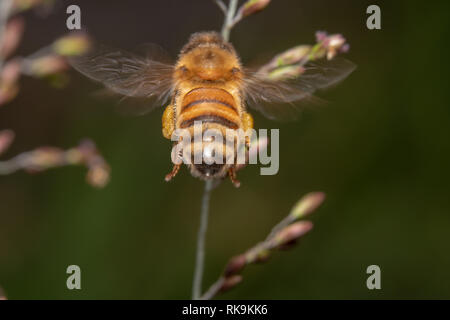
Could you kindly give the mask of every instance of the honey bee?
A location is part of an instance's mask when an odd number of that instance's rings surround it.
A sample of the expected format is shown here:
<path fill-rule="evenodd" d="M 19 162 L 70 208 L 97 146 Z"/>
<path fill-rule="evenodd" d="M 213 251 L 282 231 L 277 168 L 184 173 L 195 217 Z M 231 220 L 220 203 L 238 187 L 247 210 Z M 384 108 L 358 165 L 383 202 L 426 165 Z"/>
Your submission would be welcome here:
<path fill-rule="evenodd" d="M 346 77 L 355 67 L 352 63 L 343 59 L 327 61 L 322 65 L 315 65 L 298 78 L 284 81 L 273 81 L 259 73 L 244 69 L 232 44 L 225 41 L 217 32 L 202 32 L 193 34 L 187 44 L 183 47 L 175 64 L 167 63 L 157 54 L 151 52 L 144 56 L 99 46 L 83 56 L 74 59 L 70 62 L 78 71 L 90 78 L 100 82 L 113 91 L 124 96 L 146 98 L 150 109 L 169 103 L 162 116 L 162 134 L 169 140 L 177 129 L 186 129 L 193 132 L 194 124 L 200 122 L 202 131 L 213 129 L 221 131 L 241 129 L 245 131 L 253 128 L 253 117 L 247 110 L 247 106 L 258 110 L 268 118 L 275 119 L 282 117 L 289 117 L 297 110 L 296 103 L 311 99 L 314 91 L 332 85 Z M 202 162 L 187 164 L 192 175 L 205 180 L 222 178 L 229 176 L 235 186 L 240 186 L 236 176 L 236 164 L 223 161 L 216 163 Z M 166 181 L 171 180 L 179 171 L 181 164 L 175 163 L 171 172 L 166 175 Z M 204 145 L 197 148 L 204 158 L 210 156 L 210 147 Z M 196 150 L 195 142 L 190 142 L 192 148 Z"/>

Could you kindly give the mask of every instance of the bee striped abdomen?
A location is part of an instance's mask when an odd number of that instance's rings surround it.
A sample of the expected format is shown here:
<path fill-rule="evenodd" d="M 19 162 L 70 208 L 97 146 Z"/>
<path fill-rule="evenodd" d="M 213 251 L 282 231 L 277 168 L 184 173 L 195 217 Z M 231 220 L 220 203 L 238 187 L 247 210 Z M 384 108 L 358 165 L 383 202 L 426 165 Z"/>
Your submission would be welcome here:
<path fill-rule="evenodd" d="M 218 88 L 203 87 L 194 89 L 187 93 L 182 100 L 180 112 L 177 118 L 177 127 L 182 128 L 188 128 L 194 125 L 195 121 L 200 121 L 204 124 L 208 123 L 215 124 L 231 129 L 235 130 L 241 127 L 241 121 L 239 111 L 232 95 L 224 89 Z"/>

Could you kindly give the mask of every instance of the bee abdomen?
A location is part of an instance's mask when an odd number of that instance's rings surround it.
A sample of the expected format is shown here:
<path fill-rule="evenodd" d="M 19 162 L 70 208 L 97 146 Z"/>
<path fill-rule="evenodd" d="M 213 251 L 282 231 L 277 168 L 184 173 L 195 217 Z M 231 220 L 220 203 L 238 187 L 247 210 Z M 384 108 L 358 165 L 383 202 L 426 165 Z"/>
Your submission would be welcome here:
<path fill-rule="evenodd" d="M 208 88 L 204 87 L 194 89 L 187 93 L 183 99 L 177 122 L 179 128 L 187 128 L 193 126 L 196 121 L 202 121 L 202 123 L 213 123 L 227 128 L 236 130 L 241 127 L 241 122 L 238 108 L 232 95 L 224 89 L 218 88 Z"/>

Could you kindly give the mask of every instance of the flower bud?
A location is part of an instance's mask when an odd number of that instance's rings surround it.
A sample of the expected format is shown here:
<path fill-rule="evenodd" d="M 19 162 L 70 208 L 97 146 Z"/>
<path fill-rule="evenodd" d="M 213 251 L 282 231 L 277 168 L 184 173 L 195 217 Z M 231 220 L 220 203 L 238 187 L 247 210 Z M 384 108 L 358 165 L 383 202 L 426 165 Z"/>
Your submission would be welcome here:
<path fill-rule="evenodd" d="M 269 250 L 265 248 L 260 245 L 258 245 L 249 251 L 245 253 L 247 264 L 252 263 L 260 263 L 264 262 L 268 260 L 270 256 L 270 250 Z"/>
<path fill-rule="evenodd" d="M 3 130 L 1 131 L 0 132 L 0 154 L 1 154 L 7 150 L 13 141 L 14 139 L 14 132 L 10 130 Z"/>
<path fill-rule="evenodd" d="M 26 63 L 26 69 L 27 69 L 26 73 L 38 77 L 42 77 L 57 73 L 62 71 L 67 68 L 67 64 L 64 58 L 56 55 L 49 55 L 34 59 Z"/>
<path fill-rule="evenodd" d="M 308 221 L 300 221 L 302 222 L 297 222 L 290 225 L 286 227 L 277 234 L 274 239 L 274 244 L 273 242 L 274 247 L 278 247 L 287 245 L 291 244 L 311 230 L 313 226 L 312 222 Z"/>
<path fill-rule="evenodd" d="M 243 18 L 261 11 L 266 7 L 267 7 L 271 0 L 249 0 L 241 7 L 240 11 Z"/>
<path fill-rule="evenodd" d="M 290 49 L 280 54 L 274 58 L 277 63 L 277 66 L 282 66 L 295 64 L 300 63 L 307 59 L 309 54 L 311 50 L 311 46 L 307 45 L 301 45 Z"/>
<path fill-rule="evenodd" d="M 275 81 L 291 79 L 294 79 L 300 76 L 305 70 L 302 66 L 298 65 L 288 65 L 290 66 L 286 66 L 278 68 L 272 71 L 268 74 L 268 79 Z"/>
<path fill-rule="evenodd" d="M 54 0 L 47 1 L 45 0 L 14 0 L 13 4 L 15 13 L 33 8 L 39 5 L 46 4 L 51 4 Z"/>
<path fill-rule="evenodd" d="M 9 21 L 4 32 L 2 40 L 0 44 L 0 57 L 3 59 L 7 58 L 17 47 L 19 43 L 23 33 L 24 27 L 24 21 L 22 17 L 15 17 Z"/>
<path fill-rule="evenodd" d="M 349 44 L 346 43 L 346 39 L 340 34 L 329 35 L 325 32 L 317 32 L 316 35 L 317 42 L 321 45 L 321 48 L 325 49 L 325 54 L 328 60 L 332 59 L 339 53 L 346 53 L 349 49 Z"/>
<path fill-rule="evenodd" d="M 4 104 L 10 101 L 17 95 L 18 91 L 18 79 L 20 75 L 21 71 L 21 65 L 20 60 L 16 59 L 7 62 L 1 71 L 0 76 L 0 105 Z"/>
<path fill-rule="evenodd" d="M 98 165 L 90 168 L 87 175 L 87 182 L 93 186 L 99 188 L 103 188 L 109 182 L 110 176 L 110 171 L 109 167 L 105 164 L 103 165 Z"/>
<path fill-rule="evenodd" d="M 81 55 L 85 53 L 89 50 L 90 46 L 90 42 L 87 36 L 83 34 L 75 33 L 77 34 L 71 34 L 67 36 L 61 38 L 54 42 L 53 47 L 54 51 L 58 54 L 64 56 L 72 56 Z"/>
<path fill-rule="evenodd" d="M 230 259 L 228 263 L 225 268 L 224 275 L 226 277 L 240 273 L 243 270 L 247 263 L 245 255 L 241 254 Z"/>
<path fill-rule="evenodd" d="M 295 220 L 302 218 L 306 216 L 316 210 L 323 202 L 325 198 L 325 194 L 322 192 L 313 192 L 309 193 L 300 199 L 292 209 L 289 215 Z"/>
<path fill-rule="evenodd" d="M 220 290 L 222 292 L 228 291 L 237 285 L 243 280 L 242 276 L 238 275 L 233 275 L 233 276 L 225 278 Z"/>

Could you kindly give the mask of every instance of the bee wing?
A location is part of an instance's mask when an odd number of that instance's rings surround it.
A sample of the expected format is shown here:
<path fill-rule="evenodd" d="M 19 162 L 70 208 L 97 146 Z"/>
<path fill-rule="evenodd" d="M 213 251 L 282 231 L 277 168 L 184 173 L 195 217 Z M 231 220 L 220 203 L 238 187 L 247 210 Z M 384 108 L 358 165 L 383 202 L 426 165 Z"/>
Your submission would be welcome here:
<path fill-rule="evenodd" d="M 335 85 L 349 75 L 356 67 L 353 63 L 347 60 L 339 58 L 320 62 L 309 63 L 304 66 L 304 71 L 300 76 L 291 78 L 286 80 L 272 80 L 262 73 L 258 72 L 251 74 L 246 74 L 244 81 L 244 94 L 247 104 L 251 107 L 259 111 L 268 118 L 273 119 L 284 120 L 295 119 L 301 109 L 302 105 L 320 102 L 322 100 L 312 95 L 319 89 L 324 89 Z"/>
<path fill-rule="evenodd" d="M 116 93 L 126 97 L 141 98 L 139 100 L 145 100 L 146 108 L 151 109 L 156 106 L 160 106 L 166 102 L 171 95 L 173 88 L 172 83 L 173 65 L 161 61 L 160 52 L 152 51 L 148 51 L 146 55 L 139 55 L 122 50 L 110 48 L 102 45 L 97 45 L 86 54 L 70 59 L 70 64 L 81 73 L 90 78 L 101 83 L 107 88 Z"/>

